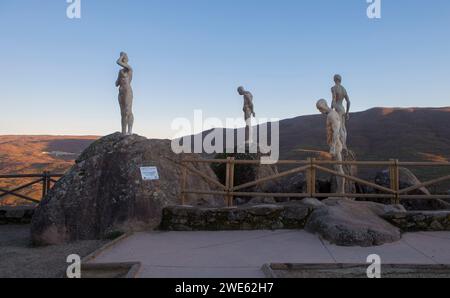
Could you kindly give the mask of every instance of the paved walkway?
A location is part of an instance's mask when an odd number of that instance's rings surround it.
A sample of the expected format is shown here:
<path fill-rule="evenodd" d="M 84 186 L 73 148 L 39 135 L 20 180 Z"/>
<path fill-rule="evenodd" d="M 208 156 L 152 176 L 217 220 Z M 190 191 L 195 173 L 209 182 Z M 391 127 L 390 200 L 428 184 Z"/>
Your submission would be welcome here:
<path fill-rule="evenodd" d="M 114 262 L 125 262 L 140 261 L 143 266 L 138 277 L 179 278 L 252 278 L 264 277 L 261 268 L 263 264 L 268 263 L 365 263 L 368 255 L 373 254 L 380 255 L 384 263 L 399 264 L 450 264 L 450 232 L 421 233 L 405 234 L 402 240 L 396 243 L 371 248 L 347 247 L 338 247 L 325 242 L 316 236 L 303 231 L 288 231 L 235 231 L 213 232 L 161 232 L 139 233 L 135 234 L 98 256 L 93 262 L 97 263 Z"/>

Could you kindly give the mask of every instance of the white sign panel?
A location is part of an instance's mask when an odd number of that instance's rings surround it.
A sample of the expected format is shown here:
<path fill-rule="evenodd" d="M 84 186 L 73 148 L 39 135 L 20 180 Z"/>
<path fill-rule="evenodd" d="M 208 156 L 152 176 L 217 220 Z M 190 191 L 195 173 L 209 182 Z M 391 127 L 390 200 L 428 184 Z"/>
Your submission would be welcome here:
<path fill-rule="evenodd" d="M 140 169 L 143 181 L 149 181 L 158 180 L 160 179 L 159 176 L 157 167 L 141 167 Z"/>

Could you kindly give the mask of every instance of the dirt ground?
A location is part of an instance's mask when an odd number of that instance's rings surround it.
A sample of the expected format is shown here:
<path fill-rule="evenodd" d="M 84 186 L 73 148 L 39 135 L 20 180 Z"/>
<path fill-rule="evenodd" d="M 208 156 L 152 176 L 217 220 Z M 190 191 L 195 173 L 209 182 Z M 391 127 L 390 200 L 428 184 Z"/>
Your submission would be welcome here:
<path fill-rule="evenodd" d="M 63 277 L 67 267 L 66 259 L 68 255 L 77 254 L 83 257 L 89 254 L 106 243 L 105 241 L 84 241 L 58 246 L 54 246 L 35 248 L 31 246 L 30 235 L 30 226 L 26 225 L 0 225 L 0 278 L 56 278 Z"/>

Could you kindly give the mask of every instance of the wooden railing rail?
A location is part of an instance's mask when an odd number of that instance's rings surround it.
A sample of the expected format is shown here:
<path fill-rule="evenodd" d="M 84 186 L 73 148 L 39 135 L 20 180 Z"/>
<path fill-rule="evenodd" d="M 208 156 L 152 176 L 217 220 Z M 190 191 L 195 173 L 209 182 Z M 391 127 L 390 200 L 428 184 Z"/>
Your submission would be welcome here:
<path fill-rule="evenodd" d="M 335 197 L 362 198 L 386 198 L 391 199 L 393 203 L 399 203 L 404 199 L 450 199 L 450 195 L 407 195 L 413 191 L 450 180 L 450 175 L 444 176 L 403 189 L 400 189 L 400 167 L 450 167 L 450 162 L 400 162 L 399 160 L 381 161 L 346 161 L 342 162 L 317 160 L 312 158 L 305 160 L 280 160 L 276 165 L 293 165 L 298 167 L 267 177 L 262 178 L 240 185 L 235 185 L 235 169 L 236 165 L 261 165 L 261 161 L 257 160 L 237 160 L 232 157 L 225 159 L 203 159 L 187 158 L 182 160 L 180 164 L 183 169 L 181 188 L 181 203 L 185 206 L 187 194 L 206 195 L 217 195 L 224 196 L 226 204 L 231 207 L 233 206 L 235 197 L 263 197 L 286 198 L 301 198 L 314 197 L 318 198 Z M 317 193 L 316 184 L 318 172 L 322 172 L 370 187 L 380 192 L 376 194 L 344 193 Z M 307 189 L 306 193 L 273 193 L 251 192 L 241 192 L 243 190 L 271 181 L 301 172 L 306 172 L 306 179 Z M 340 173 L 326 166 L 346 165 L 370 167 L 389 167 L 390 188 L 385 187 L 364 179 L 357 177 Z M 225 185 L 199 171 L 188 165 L 196 163 L 219 164 L 226 164 Z M 186 182 L 189 171 L 203 178 L 206 182 L 219 188 L 219 191 L 210 191 L 190 189 L 186 189 Z"/>
<path fill-rule="evenodd" d="M 39 178 L 12 189 L 7 189 L 0 186 L 0 200 L 10 196 L 24 200 L 30 202 L 39 204 L 40 200 L 20 193 L 18 192 L 31 187 L 37 184 L 41 184 L 42 190 L 41 199 L 47 195 L 51 188 L 53 184 L 57 182 L 57 180 L 63 176 L 63 174 L 56 174 L 46 171 L 39 174 L 14 174 L 0 175 L 0 180 L 24 179 L 28 179 Z"/>

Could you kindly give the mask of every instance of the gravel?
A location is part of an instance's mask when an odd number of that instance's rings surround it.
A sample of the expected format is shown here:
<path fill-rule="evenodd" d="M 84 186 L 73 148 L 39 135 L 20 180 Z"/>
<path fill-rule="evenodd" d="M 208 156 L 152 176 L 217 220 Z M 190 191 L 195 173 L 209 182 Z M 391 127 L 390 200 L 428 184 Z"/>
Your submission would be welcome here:
<path fill-rule="evenodd" d="M 65 245 L 41 247 L 32 247 L 30 237 L 30 225 L 0 225 L 0 278 L 60 278 L 64 276 L 67 267 L 66 258 L 72 254 L 77 254 L 82 257 L 86 256 L 106 243 L 108 241 L 82 241 Z"/>

